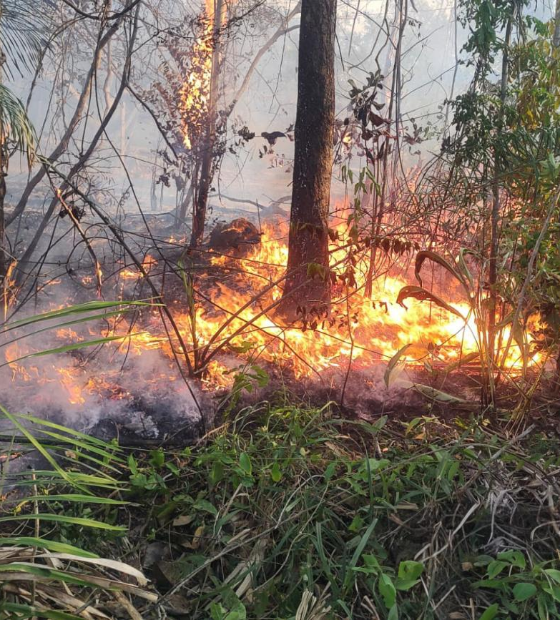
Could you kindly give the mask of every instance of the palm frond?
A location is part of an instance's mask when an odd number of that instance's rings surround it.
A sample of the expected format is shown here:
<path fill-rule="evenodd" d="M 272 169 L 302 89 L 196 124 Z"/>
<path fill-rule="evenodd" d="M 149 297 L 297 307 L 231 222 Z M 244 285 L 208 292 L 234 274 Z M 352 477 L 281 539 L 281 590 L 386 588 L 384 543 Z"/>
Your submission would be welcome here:
<path fill-rule="evenodd" d="M 2 140 L 8 141 L 10 145 L 26 154 L 30 165 L 35 155 L 36 136 L 33 126 L 21 101 L 5 86 L 0 83 L 0 136 Z"/>
<path fill-rule="evenodd" d="M 50 21 L 50 8 L 55 5 L 48 0 L 0 0 L 0 46 L 6 60 L 4 67 L 9 77 L 13 78 L 14 71 L 22 75 L 37 65 L 41 51 L 46 44 Z"/>

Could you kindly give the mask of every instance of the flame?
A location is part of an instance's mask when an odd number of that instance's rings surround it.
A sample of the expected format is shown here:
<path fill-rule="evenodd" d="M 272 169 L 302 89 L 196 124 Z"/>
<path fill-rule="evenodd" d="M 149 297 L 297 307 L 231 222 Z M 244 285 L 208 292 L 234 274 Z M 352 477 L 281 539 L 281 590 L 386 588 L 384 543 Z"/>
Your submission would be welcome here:
<path fill-rule="evenodd" d="M 143 277 L 143 274 L 138 269 L 124 268 L 119 273 L 121 279 L 126 280 L 136 280 Z M 152 255 L 147 255 L 142 262 L 142 267 L 145 272 L 149 274 L 152 268 L 157 265 L 157 261 Z"/>
<path fill-rule="evenodd" d="M 438 307 L 415 300 L 408 300 L 406 308 L 396 303 L 398 292 L 410 282 L 405 276 L 385 276 L 374 281 L 372 298 L 363 295 L 367 268 L 357 270 L 355 290 L 347 304 L 335 304 L 334 317 L 329 321 L 321 321 L 307 329 L 285 325 L 271 313 L 263 314 L 262 310 L 281 297 L 281 286 L 276 286 L 266 295 L 259 298 L 258 293 L 270 283 L 280 280 L 285 270 L 288 252 L 285 237 L 278 238 L 279 226 L 265 225 L 261 243 L 242 260 L 222 255 L 212 257 L 211 261 L 214 266 L 226 271 L 231 267 L 231 272 L 217 282 L 211 295 L 212 307 L 202 302 L 196 307 L 195 338 L 193 343 L 192 314 L 178 311 L 175 318 L 183 339 L 194 350 L 202 351 L 210 343 L 210 349 L 231 338 L 225 351 L 248 360 L 261 360 L 289 367 L 297 377 L 311 376 L 327 369 L 345 369 L 350 362 L 353 368 L 366 368 L 373 363 L 388 360 L 405 345 L 414 345 L 407 352 L 407 360 L 444 366 L 479 350 L 477 325 L 467 303 L 459 300 L 451 301 L 450 305 L 467 317 L 466 323 L 458 317 Z M 171 357 L 171 344 L 155 323 L 144 332 L 132 337 L 129 346 L 134 353 L 156 348 Z M 224 387 L 231 384 L 231 371 L 214 359 L 207 370 L 212 385 Z M 523 366 L 520 350 L 516 344 L 511 344 L 505 363 L 506 368 L 513 369 Z M 332 269 L 340 271 L 346 251 L 332 246 Z M 227 319 L 228 324 L 216 341 L 212 337 Z M 509 338 L 509 331 L 505 329 L 501 337 L 502 351 Z M 345 246 L 344 226 L 339 226 L 340 247 Z M 541 357 L 535 352 L 531 362 L 536 363 Z M 127 327 L 121 324 L 121 334 Z M 457 297 L 451 289 L 448 294 Z"/>
<path fill-rule="evenodd" d="M 183 124 L 183 144 L 190 151 L 197 144 L 205 124 L 210 92 L 212 68 L 214 18 L 214 0 L 206 0 L 206 6 L 200 20 L 202 33 L 194 42 L 191 54 L 191 63 L 189 71 L 180 90 L 180 100 L 179 109 Z"/>
<path fill-rule="evenodd" d="M 81 405 L 85 404 L 86 400 L 84 396 L 77 380 L 80 374 L 80 370 L 75 367 L 62 367 L 56 368 L 61 378 L 61 384 L 67 392 L 69 403 L 73 405 Z"/>
<path fill-rule="evenodd" d="M 477 326 L 468 305 L 448 286 L 444 299 L 468 318 L 466 323 L 454 314 L 425 302 L 406 300 L 407 308 L 395 303 L 400 289 L 411 281 L 407 274 L 378 277 L 374 282 L 372 298 L 363 295 L 368 265 L 357 264 L 352 295 L 347 297 L 344 288 L 335 289 L 333 315 L 327 320 L 318 320 L 307 328 L 286 325 L 271 312 L 262 312 L 282 295 L 281 285 L 271 285 L 281 280 L 287 261 L 287 225 L 266 224 L 259 244 L 250 248 L 244 258 L 213 254 L 208 280 L 214 283 L 202 290 L 208 299 L 198 299 L 190 311 L 177 299 L 170 307 L 192 361 L 224 344 L 218 353 L 211 356 L 204 374 L 200 374 L 202 388 L 208 391 L 232 387 L 238 368 L 268 362 L 291 372 L 298 378 L 324 376 L 324 372 L 345 373 L 348 368 L 365 371 L 386 362 L 405 345 L 412 345 L 406 352 L 406 359 L 411 363 L 443 368 L 479 350 Z M 92 371 L 87 364 L 70 358 L 66 367 L 60 364 L 64 357 L 50 356 L 37 368 L 24 358 L 37 350 L 26 340 L 11 343 L 4 349 L 14 385 L 31 389 L 36 385 L 48 385 L 48 393 L 76 408 L 83 408 L 105 399 L 134 402 L 134 395 L 122 385 L 122 366 L 118 370 Z M 111 356 L 120 356 L 121 360 L 148 355 L 158 360 L 157 369 L 142 379 L 142 389 L 167 389 L 171 380 L 180 383 L 174 359 L 181 347 L 174 337 L 169 338 L 156 310 L 132 323 L 128 316 L 110 317 L 101 328 L 89 324 L 90 335 L 81 328 L 60 328 L 55 332 L 60 343 L 79 342 L 89 337 L 122 336 L 122 340 L 106 346 Z M 347 267 L 345 226 L 339 226 L 339 239 L 331 245 L 332 270 L 342 273 Z M 514 371 L 522 366 L 520 348 L 514 343 L 509 350 L 504 366 Z M 500 340 L 502 355 L 511 334 L 505 329 Z M 143 265 L 147 270 L 157 263 L 147 256 Z M 531 362 L 536 365 L 542 358 L 534 352 Z"/>

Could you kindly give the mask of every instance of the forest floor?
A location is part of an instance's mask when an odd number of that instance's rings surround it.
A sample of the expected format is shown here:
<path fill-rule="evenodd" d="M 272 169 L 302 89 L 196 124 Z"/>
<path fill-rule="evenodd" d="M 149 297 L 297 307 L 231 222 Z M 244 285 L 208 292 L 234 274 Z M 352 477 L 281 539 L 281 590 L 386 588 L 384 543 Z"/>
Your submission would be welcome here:
<path fill-rule="evenodd" d="M 480 415 L 480 381 L 475 369 L 442 375 L 411 370 L 410 378 L 426 388 L 456 395 L 431 398 L 412 390 L 381 393 L 385 362 L 372 374 L 355 371 L 345 393 L 339 384 L 326 380 L 324 389 L 289 376 L 279 365 L 265 364 L 269 385 L 245 395 L 218 427 L 197 439 L 193 431 L 190 445 L 139 441 L 131 447 L 23 415 L 14 415 L 0 408 L 0 426 L 12 426 L 20 440 L 0 446 L 2 510 L 0 514 L 0 618 L 109 619 L 270 620 L 422 620 L 560 619 L 560 414 L 558 387 L 549 377 L 518 411 L 519 392 L 501 383 L 497 410 Z M 77 280 L 69 290 L 77 302 L 90 291 L 77 281 L 84 274 L 61 264 L 62 276 Z M 159 402 L 162 415 L 170 417 L 166 404 Z"/>
<path fill-rule="evenodd" d="M 130 450 L 39 421 L 10 416 L 20 433 L 35 433 L 37 450 L 51 463 L 42 471 L 20 473 L 17 489 L 6 487 L 1 520 L 3 536 L 0 563 L 3 598 L 0 609 L 5 618 L 177 618 L 225 620 L 262 619 L 433 619 L 560 618 L 560 556 L 559 552 L 560 442 L 556 434 L 525 419 L 515 423 L 496 417 L 418 415 L 402 420 L 384 415 L 375 420 L 345 419 L 330 407 L 302 408 L 278 396 L 274 403 L 262 402 L 237 413 L 190 448 L 180 449 Z M 6 453 L 24 450 L 12 445 Z"/>

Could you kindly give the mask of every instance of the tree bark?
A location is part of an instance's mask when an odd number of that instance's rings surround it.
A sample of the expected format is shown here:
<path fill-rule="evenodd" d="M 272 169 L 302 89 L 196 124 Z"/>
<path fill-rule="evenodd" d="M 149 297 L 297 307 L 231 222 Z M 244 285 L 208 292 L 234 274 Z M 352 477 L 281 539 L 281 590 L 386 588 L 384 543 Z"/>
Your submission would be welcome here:
<path fill-rule="evenodd" d="M 333 134 L 335 106 L 334 57 L 335 50 L 336 0 L 303 0 L 301 10 L 298 80 L 298 98 L 295 131 L 295 148 L 287 275 L 281 307 L 282 314 L 293 316 L 297 307 L 305 307 L 307 314 L 311 308 L 325 310 L 330 302 L 330 287 L 328 241 L 328 222 L 333 152 Z"/>
<path fill-rule="evenodd" d="M 498 261 L 500 234 L 499 230 L 501 206 L 500 187 L 500 180 L 502 169 L 502 155 L 497 144 L 494 150 L 494 165 L 492 189 L 492 206 L 490 216 L 490 247 L 488 281 L 489 290 L 488 305 L 488 339 L 487 350 L 488 378 L 489 386 L 483 386 L 483 400 L 487 399 L 484 392 L 488 391 L 490 402 L 494 402 L 494 371 L 499 356 L 496 350 L 496 340 L 499 330 L 497 326 L 498 296 Z M 500 93 L 500 104 L 498 124 L 498 136 L 503 130 L 505 105 L 509 75 L 509 48 L 513 24 L 511 17 L 506 24 L 505 44 L 503 52 Z"/>
<path fill-rule="evenodd" d="M 3 299 L 5 281 L 4 280 L 8 271 L 9 260 L 5 245 L 5 210 L 6 182 L 5 178 L 6 174 L 5 169 L 6 165 L 5 156 L 5 141 L 4 136 L 0 136 L 0 299 Z"/>
<path fill-rule="evenodd" d="M 555 26 L 553 38 L 553 47 L 560 47 L 560 0 L 556 0 L 555 16 L 554 21 L 555 19 Z"/>
<path fill-rule="evenodd" d="M 5 157 L 6 153 L 5 142 L 5 136 L 0 131 L 0 300 L 4 301 L 4 295 L 6 288 L 6 284 L 5 279 L 7 275 L 8 267 L 9 262 L 5 244 L 5 235 L 6 231 L 5 220 L 5 201 L 6 191 L 5 168 L 7 168 Z M 3 74 L 3 68 L 6 58 L 2 50 L 0 48 L 0 83 L 2 82 Z M 0 16 L 1 14 L 1 6 L 0 8 Z"/>

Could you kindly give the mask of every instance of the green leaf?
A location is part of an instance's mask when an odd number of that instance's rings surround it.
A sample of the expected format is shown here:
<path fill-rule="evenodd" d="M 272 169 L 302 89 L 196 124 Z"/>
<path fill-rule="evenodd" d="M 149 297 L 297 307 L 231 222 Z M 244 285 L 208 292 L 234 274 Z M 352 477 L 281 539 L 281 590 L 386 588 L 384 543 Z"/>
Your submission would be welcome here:
<path fill-rule="evenodd" d="M 513 591 L 514 596 L 515 600 L 520 602 L 525 601 L 535 595 L 537 591 L 537 587 L 532 583 L 522 582 L 523 583 L 518 583 L 514 586 Z"/>
<path fill-rule="evenodd" d="M 96 586 L 96 584 L 87 580 L 87 575 L 77 577 L 70 573 L 51 568 L 44 565 L 14 562 L 4 565 L 0 565 L 0 576 L 2 572 L 20 572 L 35 575 L 43 579 L 55 580 L 80 586 Z"/>
<path fill-rule="evenodd" d="M 472 275 L 467 265 L 465 258 L 465 254 L 470 254 L 474 255 L 474 252 L 465 248 L 461 248 L 458 255 L 458 264 L 467 279 L 469 285 L 471 290 L 474 290 L 474 280 Z"/>
<path fill-rule="evenodd" d="M 52 620 L 82 620 L 82 617 L 64 612 L 49 610 L 43 610 L 33 606 L 4 602 L 0 604 L 0 611 L 5 611 L 12 612 L 18 615 L 12 617 L 21 619 L 26 618 L 46 618 Z"/>
<path fill-rule="evenodd" d="M 337 462 L 331 462 L 327 467 L 324 474 L 325 481 L 327 481 L 327 482 L 332 478 L 335 473 L 337 464 L 335 463 Z"/>
<path fill-rule="evenodd" d="M 41 538 L 21 536 L 23 537 L 3 538 L 0 539 L 0 546 L 27 546 L 42 548 L 57 553 L 63 553 L 70 554 L 87 558 L 98 558 L 99 556 L 71 545 Z"/>
<path fill-rule="evenodd" d="M 352 521 L 348 527 L 348 530 L 355 533 L 359 532 L 362 528 L 364 524 L 364 520 L 359 514 L 355 515 Z"/>
<path fill-rule="evenodd" d="M 558 583 L 560 583 L 560 570 L 554 569 L 545 569 L 543 572 L 549 577 Z"/>
<path fill-rule="evenodd" d="M 391 607 L 391 608 L 387 617 L 387 620 L 398 620 L 399 618 L 398 607 L 396 603 Z"/>
<path fill-rule="evenodd" d="M 502 571 L 510 565 L 508 562 L 503 561 L 499 560 L 495 560 L 488 565 L 487 570 L 487 577 L 491 580 L 498 576 Z"/>
<path fill-rule="evenodd" d="M 44 495 L 25 497 L 21 502 L 22 504 L 28 502 L 35 501 L 50 502 L 54 501 L 69 502 L 76 502 L 82 504 L 86 503 L 112 505 L 126 505 L 130 503 L 128 502 L 105 497 L 86 495 L 74 494 L 66 494 L 50 495 L 46 494 Z"/>
<path fill-rule="evenodd" d="M 399 564 L 398 574 L 398 578 L 395 585 L 397 590 L 406 591 L 415 586 L 418 582 L 418 580 L 424 569 L 424 565 L 420 562 L 409 560 L 403 561 Z"/>
<path fill-rule="evenodd" d="M 0 522 L 23 521 L 30 520 L 47 521 L 79 525 L 88 527 L 113 531 L 124 531 L 128 528 L 124 526 L 116 526 L 91 519 L 54 514 L 44 513 L 38 514 L 25 514 L 13 515 L 6 517 L 0 517 Z"/>
<path fill-rule="evenodd" d="M 245 452 L 242 452 L 239 459 L 239 464 L 241 468 L 248 476 L 252 476 L 252 464 L 250 456 Z"/>
<path fill-rule="evenodd" d="M 353 568 L 354 572 L 359 572 L 367 574 L 371 574 L 378 575 L 381 571 L 381 567 L 376 557 L 370 554 L 365 554 L 361 556 L 364 563 L 364 567 L 357 567 Z"/>
<path fill-rule="evenodd" d="M 44 313 L 9 323 L 2 329 L 2 332 L 7 331 L 27 325 L 77 314 L 88 313 L 109 308 L 121 307 L 126 308 L 130 306 L 161 306 L 161 304 L 143 301 L 131 301 L 127 302 L 119 301 L 94 301 L 67 307 Z M 97 315 L 90 318 L 96 319 L 104 317 L 102 315 Z"/>
<path fill-rule="evenodd" d="M 111 342 L 135 337 L 146 332 L 137 332 L 123 335 L 109 336 L 102 338 L 77 342 L 72 344 L 45 350 L 35 352 L 27 354 L 4 363 L 0 367 L 16 362 L 23 361 L 27 359 L 69 352 L 79 350 L 88 347 L 93 347 Z"/>
<path fill-rule="evenodd" d="M 157 468 L 161 468 L 164 464 L 165 460 L 165 456 L 164 452 L 162 448 L 158 448 L 157 450 L 151 450 L 150 455 L 149 461 L 152 466 Z"/>
<path fill-rule="evenodd" d="M 380 593 L 383 598 L 385 605 L 388 609 L 391 609 L 395 603 L 396 599 L 396 589 L 390 576 L 385 573 L 382 573 L 379 578 L 378 587 Z"/>
<path fill-rule="evenodd" d="M 211 483 L 215 485 L 223 479 L 224 475 L 224 463 L 221 461 L 215 461 L 212 466 L 210 474 L 210 479 Z"/>
<path fill-rule="evenodd" d="M 513 566 L 520 568 L 524 570 L 526 567 L 526 560 L 524 554 L 517 550 L 508 550 L 510 551 L 500 552 L 497 556 L 497 560 L 505 561 L 509 563 Z"/>
<path fill-rule="evenodd" d="M 27 154 L 28 163 L 31 167 L 35 154 L 35 148 L 37 140 L 33 126 L 28 116 L 24 104 L 4 85 L 0 83 L 0 131 L 3 139 L 13 142 L 18 150 Z"/>
<path fill-rule="evenodd" d="M 480 616 L 479 620 L 493 620 L 497 615 L 499 611 L 499 605 L 496 603 L 486 609 L 484 613 Z"/>
<path fill-rule="evenodd" d="M 41 444 L 27 428 L 18 421 L 17 417 L 11 414 L 0 405 L 0 412 L 24 435 L 43 457 L 47 460 L 57 473 L 59 473 L 69 484 L 73 484 L 71 478 L 68 474 L 65 469 L 61 467 L 54 457 Z M 80 485 L 75 485 L 81 490 L 86 493 L 88 492 L 87 488 Z"/>
<path fill-rule="evenodd" d="M 316 263 L 310 262 L 307 267 L 307 278 L 312 279 L 317 275 L 319 279 L 326 280 L 327 269 L 323 265 Z"/>
<path fill-rule="evenodd" d="M 424 396 L 432 400 L 445 403 L 456 404 L 466 402 L 462 399 L 447 393 L 427 385 L 416 383 L 410 383 L 410 386 L 419 392 Z"/>
<path fill-rule="evenodd" d="M 275 461 L 272 466 L 270 472 L 271 479 L 275 482 L 279 482 L 281 480 L 282 476 L 282 472 L 279 465 L 277 461 Z"/>
<path fill-rule="evenodd" d="M 199 499 L 194 503 L 193 508 L 196 510 L 209 513 L 214 516 L 218 516 L 218 511 L 214 505 L 210 502 L 204 499 Z"/>

